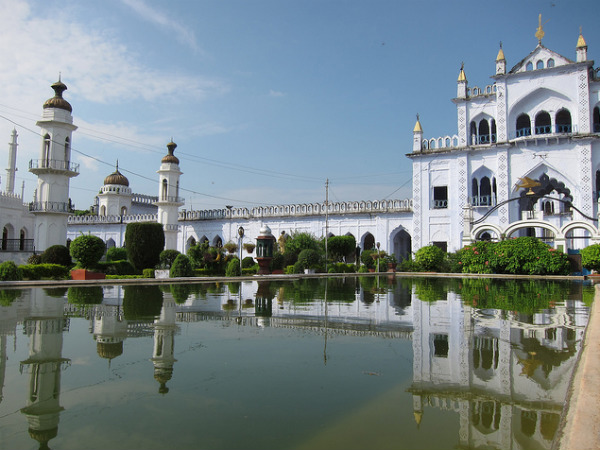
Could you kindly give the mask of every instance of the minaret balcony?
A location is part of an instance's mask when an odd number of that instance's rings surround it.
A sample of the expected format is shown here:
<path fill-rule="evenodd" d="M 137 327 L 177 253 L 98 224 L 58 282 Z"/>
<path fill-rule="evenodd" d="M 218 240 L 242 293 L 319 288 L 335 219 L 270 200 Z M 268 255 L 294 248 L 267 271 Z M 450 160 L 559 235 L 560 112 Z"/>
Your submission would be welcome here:
<path fill-rule="evenodd" d="M 79 164 L 74 164 L 69 161 L 55 160 L 31 160 L 29 164 L 29 171 L 37 175 L 39 174 L 48 173 L 64 174 L 70 177 L 78 176 L 79 172 Z"/>
<path fill-rule="evenodd" d="M 69 202 L 56 202 L 46 201 L 44 202 L 33 202 L 29 203 L 29 212 L 41 212 L 64 213 L 70 213 Z"/>
<path fill-rule="evenodd" d="M 174 196 L 162 196 L 154 203 L 157 204 L 168 204 L 166 203 L 173 204 L 184 204 L 186 200 L 182 197 Z"/>

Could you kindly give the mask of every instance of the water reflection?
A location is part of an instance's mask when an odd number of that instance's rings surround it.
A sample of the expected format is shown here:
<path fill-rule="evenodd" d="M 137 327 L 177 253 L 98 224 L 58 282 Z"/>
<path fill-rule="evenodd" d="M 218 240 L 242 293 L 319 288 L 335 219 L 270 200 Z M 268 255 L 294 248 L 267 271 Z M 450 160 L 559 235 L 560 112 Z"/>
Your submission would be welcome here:
<path fill-rule="evenodd" d="M 166 395 L 174 375 L 176 341 L 182 325 L 205 321 L 220 321 L 226 326 L 286 328 L 320 334 L 323 338 L 323 364 L 327 364 L 331 351 L 327 346 L 329 337 L 346 334 L 408 341 L 413 346 L 412 374 L 406 399 L 416 421 L 412 429 L 403 423 L 402 433 L 415 433 L 435 415 L 427 412 L 432 408 L 444 414 L 458 415 L 458 446 L 462 448 L 550 448 L 560 420 L 560 415 L 588 316 L 588 308 L 581 302 L 589 293 L 576 283 L 475 280 L 406 279 L 363 277 L 322 281 L 314 279 L 297 280 L 291 283 L 272 281 L 220 284 L 153 286 L 113 286 L 89 288 L 6 290 L 0 292 L 0 408 L 2 404 L 7 366 L 7 337 L 13 335 L 17 346 L 16 327 L 21 326 L 29 344 L 27 357 L 20 362 L 21 375 L 28 377 L 27 392 L 23 392 L 20 412 L 26 418 L 29 436 L 45 448 L 57 436 L 61 411 L 61 373 L 70 368 L 71 359 L 82 355 L 63 355 L 63 338 L 69 337 L 71 321 L 89 321 L 90 339 L 94 339 L 98 357 L 106 360 L 109 370 L 114 359 L 123 357 L 127 339 L 153 339 L 152 354 L 140 355 L 151 361 L 158 394 Z M 178 373 L 184 372 L 186 367 L 178 366 Z"/>

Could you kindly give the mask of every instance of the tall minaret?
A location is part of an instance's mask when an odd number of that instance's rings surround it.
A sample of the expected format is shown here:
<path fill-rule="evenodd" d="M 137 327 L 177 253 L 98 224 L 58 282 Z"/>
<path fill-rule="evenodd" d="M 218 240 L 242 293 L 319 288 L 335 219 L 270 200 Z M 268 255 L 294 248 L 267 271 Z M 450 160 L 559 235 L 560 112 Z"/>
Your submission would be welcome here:
<path fill-rule="evenodd" d="M 419 115 L 417 113 L 417 118 L 413 131 L 413 152 L 420 152 L 422 149 L 423 131 L 422 127 L 420 123 Z"/>
<path fill-rule="evenodd" d="M 11 141 L 9 144 L 9 155 L 7 172 L 6 193 L 14 193 L 15 174 L 17 170 L 16 166 L 17 142 L 17 134 L 16 129 L 13 129 L 11 137 L 12 137 Z"/>
<path fill-rule="evenodd" d="M 165 249 L 177 249 L 178 219 L 178 208 L 184 204 L 184 199 L 179 196 L 179 178 L 182 173 L 179 167 L 179 159 L 172 154 L 177 146 L 172 140 L 167 144 L 168 154 L 162 158 L 160 168 L 157 172 L 159 175 L 159 188 L 158 201 L 154 203 L 158 208 L 158 222 L 163 225 L 165 236 Z"/>
<path fill-rule="evenodd" d="M 502 46 L 502 44 L 500 41 L 500 47 L 496 60 L 496 75 L 505 75 L 506 73 L 506 61 Z"/>
<path fill-rule="evenodd" d="M 461 67 L 457 81 L 457 98 L 462 99 L 468 98 L 467 97 L 467 86 L 468 82 L 464 71 L 464 62 L 463 64 L 462 62 Z"/>
<path fill-rule="evenodd" d="M 51 86 L 55 92 L 55 96 L 44 102 L 42 119 L 36 123 L 41 129 L 42 142 L 39 159 L 30 161 L 29 171 L 38 176 L 38 183 L 34 199 L 29 208 L 35 215 L 35 231 L 34 235 L 36 250 L 43 251 L 54 244 L 66 245 L 67 218 L 69 214 L 69 179 L 78 175 L 79 166 L 71 163 L 71 150 L 72 132 L 78 128 L 73 124 L 72 107 L 61 95 L 68 87 L 59 80 Z"/>

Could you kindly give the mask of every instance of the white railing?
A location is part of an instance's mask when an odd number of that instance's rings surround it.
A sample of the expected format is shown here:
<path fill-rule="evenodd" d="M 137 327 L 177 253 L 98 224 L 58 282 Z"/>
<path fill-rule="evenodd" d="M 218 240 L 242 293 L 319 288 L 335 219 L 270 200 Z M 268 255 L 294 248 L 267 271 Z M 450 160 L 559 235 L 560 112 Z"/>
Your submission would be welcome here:
<path fill-rule="evenodd" d="M 79 174 L 79 164 L 73 164 L 68 161 L 56 160 L 47 160 L 30 160 L 29 165 L 29 170 L 50 169 L 57 170 L 74 172 Z"/>

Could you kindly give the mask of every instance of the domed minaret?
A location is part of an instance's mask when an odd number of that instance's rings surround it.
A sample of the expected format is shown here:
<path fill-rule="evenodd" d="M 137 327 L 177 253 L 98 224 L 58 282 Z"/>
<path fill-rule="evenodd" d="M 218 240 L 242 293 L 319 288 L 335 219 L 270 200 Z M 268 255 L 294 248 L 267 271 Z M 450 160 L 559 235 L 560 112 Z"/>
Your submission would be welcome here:
<path fill-rule="evenodd" d="M 118 160 L 116 166 L 116 170 L 105 178 L 104 183 L 98 196 L 98 215 L 103 216 L 115 216 L 128 214 L 131 208 L 132 194 L 128 179 L 118 171 Z"/>
<path fill-rule="evenodd" d="M 506 61 L 502 46 L 502 44 L 500 41 L 500 46 L 496 59 L 496 75 L 505 75 L 506 73 Z"/>
<path fill-rule="evenodd" d="M 55 96 L 44 102 L 42 119 L 36 123 L 41 129 L 42 142 L 39 160 L 30 160 L 29 171 L 38 177 L 38 183 L 33 201 L 29 206 L 30 211 L 35 214 L 35 249 L 42 252 L 49 247 L 56 244 L 66 245 L 67 219 L 70 211 L 69 204 L 69 183 L 71 178 L 79 175 L 79 165 L 71 164 L 71 150 L 72 132 L 78 128 L 73 124 L 72 107 L 61 95 L 68 87 L 60 81 L 51 85 L 55 92 Z"/>
<path fill-rule="evenodd" d="M 159 188 L 158 201 L 154 203 L 158 208 L 158 222 L 163 225 L 165 236 L 165 249 L 177 249 L 178 219 L 178 208 L 184 204 L 184 199 L 179 196 L 179 178 L 182 173 L 179 167 L 179 159 L 172 154 L 177 146 L 172 140 L 167 144 L 168 154 L 162 158 L 160 168 L 157 172 L 159 175 Z"/>

